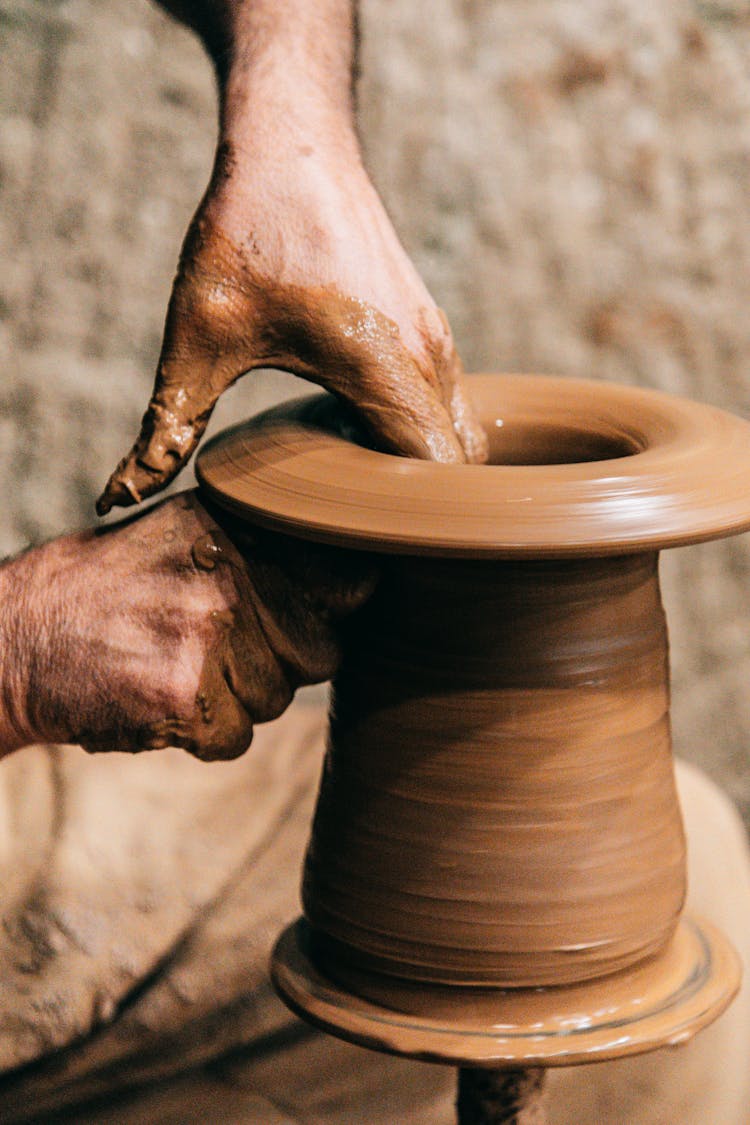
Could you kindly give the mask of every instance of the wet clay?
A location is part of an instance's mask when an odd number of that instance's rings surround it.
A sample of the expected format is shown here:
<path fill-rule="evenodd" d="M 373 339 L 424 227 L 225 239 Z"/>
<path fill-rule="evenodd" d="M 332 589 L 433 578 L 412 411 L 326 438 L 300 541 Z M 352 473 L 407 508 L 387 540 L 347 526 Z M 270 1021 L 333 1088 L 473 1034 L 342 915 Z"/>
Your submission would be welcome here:
<path fill-rule="evenodd" d="M 471 378 L 475 402 L 489 438 L 489 466 L 432 464 L 388 456 L 347 439 L 328 400 L 318 397 L 281 408 L 213 441 L 198 461 L 200 483 L 222 507 L 251 522 L 311 539 L 383 552 L 381 580 L 371 601 L 350 621 L 333 692 L 329 743 L 302 888 L 306 921 L 283 934 L 273 958 L 274 983 L 293 1009 L 345 1038 L 384 1050 L 470 1066 L 559 1065 L 637 1052 L 684 1040 L 719 1014 L 737 989 L 738 965 L 731 946 L 707 924 L 680 919 L 685 889 L 684 843 L 671 763 L 666 627 L 659 593 L 657 550 L 750 527 L 750 425 L 725 413 L 660 394 L 575 380 L 513 376 Z"/>
<path fill-rule="evenodd" d="M 526 563 L 388 560 L 374 598 L 353 623 L 341 670 L 334 681 L 328 753 L 304 876 L 303 906 L 327 961 L 423 981 L 503 986 L 568 984 L 620 970 L 662 949 L 673 932 L 685 897 L 684 844 L 674 785 L 669 734 L 666 629 L 658 588 L 656 555 L 652 553 L 608 559 Z"/>
<path fill-rule="evenodd" d="M 566 1066 L 632 1055 L 684 1042 L 719 1016 L 735 996 L 740 980 L 739 958 L 722 934 L 705 919 L 683 918 L 663 952 L 619 973 L 567 986 L 504 989 L 434 985 L 383 975 L 322 959 L 304 919 L 289 927 L 277 942 L 272 961 L 272 979 L 281 996 L 294 1011 L 336 1035 L 371 1048 L 424 1060 L 471 1067 Z"/>
<path fill-rule="evenodd" d="M 214 439 L 202 451 L 196 467 L 200 483 L 217 501 L 248 521 L 319 541 L 388 553 L 497 558 L 600 556 L 682 545 L 739 532 L 750 527 L 750 423 L 720 410 L 652 391 L 558 377 L 471 375 L 467 379 L 475 409 L 489 436 L 489 465 L 438 464 L 386 455 L 355 442 L 357 432 L 343 427 L 333 401 L 317 395 L 270 411 Z"/>
<path fill-rule="evenodd" d="M 421 314 L 422 357 L 407 350 L 396 323 L 366 301 L 342 294 L 334 285 L 312 286 L 283 283 L 257 270 L 251 247 L 238 247 L 200 218 L 186 239 L 168 315 L 155 389 L 136 444 L 114 471 L 96 507 L 101 516 L 115 506 L 137 503 L 165 485 L 186 461 L 201 437 L 218 397 L 244 373 L 257 368 L 279 368 L 323 386 L 354 408 L 373 439 L 384 450 L 440 462 L 483 461 L 487 454 L 485 431 L 478 425 L 463 385 L 463 371 L 444 317 L 437 309 Z"/>
<path fill-rule="evenodd" d="M 541 1068 L 511 1069 L 502 1071 L 480 1070 L 462 1068 L 459 1073 L 459 1082 L 457 1102 L 458 1125 L 546 1125 L 547 1120 L 544 1084 L 545 1071 Z"/>
<path fill-rule="evenodd" d="M 227 544 L 231 545 L 223 532 L 217 531 L 207 533 L 198 538 L 191 548 L 191 556 L 194 563 L 200 570 L 213 571 L 219 561 L 227 560 Z"/>

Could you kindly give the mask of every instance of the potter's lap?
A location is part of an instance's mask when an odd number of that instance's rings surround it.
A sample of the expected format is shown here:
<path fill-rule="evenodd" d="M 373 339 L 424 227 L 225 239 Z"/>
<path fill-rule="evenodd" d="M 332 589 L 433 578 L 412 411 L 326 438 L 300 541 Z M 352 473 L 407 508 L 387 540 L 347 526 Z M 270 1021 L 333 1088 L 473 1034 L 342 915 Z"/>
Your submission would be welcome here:
<path fill-rule="evenodd" d="M 297 706 L 278 722 L 260 729 L 252 752 L 231 763 L 203 764 L 178 751 L 139 755 L 88 756 L 78 749 L 35 747 L 5 759 L 0 768 L 0 872 L 3 882 L 3 925 L 0 929 L 0 1022 L 7 1030 L 0 1043 L 0 1121 L 11 1121 L 30 1096 L 38 1106 L 54 1105 L 61 1079 L 54 1061 L 48 1074 L 6 1077 L 13 1068 L 55 1054 L 76 1040 L 74 1076 L 84 1097 L 88 1080 L 106 1060 L 113 1069 L 104 1087 L 124 1080 L 117 1067 L 122 1056 L 141 1056 L 135 1070 L 185 1068 L 185 1050 L 171 1062 L 164 1055 L 165 1042 L 184 1035 L 199 1055 L 266 1031 L 280 1016 L 267 1013 L 266 960 L 275 931 L 296 911 L 296 878 L 319 767 L 323 714 L 316 708 Z M 236 1016 L 208 1032 L 200 1029 L 200 1022 L 245 995 L 257 994 L 253 1026 Z M 72 1064 L 59 1062 L 70 1084 Z"/>
<path fill-rule="evenodd" d="M 750 1088 L 746 1062 L 750 1035 L 750 984 L 746 972 L 742 990 L 732 1006 L 719 1020 L 684 1047 L 583 1069 L 555 1072 L 550 1076 L 551 1098 L 550 1125 L 646 1125 L 746 1125 Z M 745 830 L 733 805 L 703 772 L 683 762 L 677 762 L 677 779 L 688 841 L 688 908 L 713 920 L 732 941 L 746 966 L 750 965 L 750 854 Z"/>
<path fill-rule="evenodd" d="M 278 722 L 259 728 L 252 752 L 236 762 L 204 765 L 181 753 L 90 758 L 76 749 L 34 748 L 7 759 L 0 768 L 0 868 L 3 877 L 5 926 L 0 937 L 0 1020 L 16 1029 L 0 1043 L 2 1070 L 54 1053 L 82 1037 L 64 1072 L 76 1076 L 64 1099 L 83 1100 L 106 1061 L 109 1069 L 105 1087 L 113 1091 L 152 1074 L 156 1058 L 168 1073 L 246 1042 L 278 1035 L 279 1046 L 263 1056 L 237 1055 L 219 1086 L 194 1077 L 165 1080 L 154 1093 L 140 1093 L 90 1115 L 76 1112 L 79 1123 L 152 1121 L 157 1106 L 171 1105 L 185 1122 L 205 1120 L 205 1101 L 242 1123 L 280 1120 L 339 1125 L 360 1119 L 372 1124 L 452 1122 L 452 1072 L 362 1051 L 303 1028 L 272 997 L 265 982 L 267 952 L 279 925 L 297 911 L 297 885 L 321 754 L 324 717 L 321 705 L 296 705 Z M 742 1125 L 746 1100 L 746 1047 L 750 1039 L 750 993 L 747 987 L 726 1015 L 684 1049 L 551 1075 L 553 1125 L 662 1125 Z M 701 772 L 680 764 L 678 775 L 690 846 L 690 906 L 720 924 L 750 964 L 750 861 L 743 829 L 730 803 Z M 0 1080 L 0 1122 L 10 1120 L 30 1097 L 48 1115 L 61 1098 L 62 1074 L 54 1061 L 49 1073 Z M 240 996 L 253 1017 L 237 1018 L 235 1003 Z M 191 1043 L 170 1062 L 170 1043 Z M 143 987 L 132 1008 L 117 1005 Z M 174 963 L 164 973 L 155 967 L 171 958 Z M 50 1003 L 64 993 L 64 1007 Z M 282 1099 L 278 1074 L 285 1074 Z"/>

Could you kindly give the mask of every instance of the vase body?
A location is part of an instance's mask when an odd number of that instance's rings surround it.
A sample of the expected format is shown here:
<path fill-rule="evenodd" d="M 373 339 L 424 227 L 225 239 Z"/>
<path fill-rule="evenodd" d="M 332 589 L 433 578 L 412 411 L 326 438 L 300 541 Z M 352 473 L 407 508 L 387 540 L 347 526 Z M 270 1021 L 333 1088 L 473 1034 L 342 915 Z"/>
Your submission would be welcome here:
<path fill-rule="evenodd" d="M 750 530 L 750 423 L 710 407 L 650 391 L 587 380 L 511 374 L 472 376 L 471 395 L 490 442 L 489 465 L 437 464 L 391 456 L 356 441 L 334 402 L 321 395 L 279 407 L 212 440 L 197 460 L 201 488 L 236 517 L 283 534 L 379 556 L 380 584 L 366 607 L 350 619 L 334 687 L 328 748 L 303 880 L 304 918 L 286 927 L 275 946 L 271 972 L 276 989 L 293 1011 L 346 1040 L 399 1055 L 462 1066 L 565 1066 L 634 1054 L 682 1043 L 717 1018 L 736 994 L 741 974 L 736 952 L 709 920 L 680 916 L 685 892 L 685 852 L 670 746 L 666 627 L 658 588 L 657 551 Z"/>
<path fill-rule="evenodd" d="M 627 968 L 662 949 L 675 930 L 685 895 L 685 853 L 670 744 L 666 626 L 659 593 L 657 554 L 646 552 L 625 556 L 544 561 L 477 561 L 408 558 L 386 559 L 375 598 L 351 624 L 351 637 L 333 692 L 329 744 L 303 881 L 303 903 L 318 955 L 333 974 L 339 966 L 413 981 L 482 986 L 536 986 L 570 984 Z"/>

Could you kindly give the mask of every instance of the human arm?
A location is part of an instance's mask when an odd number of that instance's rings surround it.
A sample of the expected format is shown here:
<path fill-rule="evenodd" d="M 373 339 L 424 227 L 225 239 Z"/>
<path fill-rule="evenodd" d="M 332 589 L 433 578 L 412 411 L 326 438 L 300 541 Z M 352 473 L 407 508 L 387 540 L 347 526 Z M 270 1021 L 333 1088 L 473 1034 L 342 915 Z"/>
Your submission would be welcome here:
<path fill-rule="evenodd" d="M 253 725 L 280 716 L 299 685 L 328 680 L 338 662 L 338 623 L 368 595 L 374 578 L 367 562 L 334 549 L 296 544 L 290 549 L 282 536 L 231 527 L 231 538 L 193 492 L 185 492 L 111 528 L 62 537 L 22 555 L 0 567 L 0 755 L 34 742 L 76 742 L 92 750 L 141 750 L 180 745 L 201 759 L 230 758 L 241 754 L 251 742 Z"/>
<path fill-rule="evenodd" d="M 186 237 L 170 303 L 154 392 L 135 446 L 116 469 L 99 503 L 99 511 L 136 502 L 162 488 L 191 456 L 220 394 L 246 371 L 275 366 L 319 383 L 349 401 L 381 448 L 402 454 L 445 461 L 484 459 L 485 439 L 471 412 L 450 330 L 400 243 L 362 163 L 353 113 L 354 19 L 351 0 L 170 0 L 162 5 L 199 31 L 215 63 L 220 95 L 219 141 L 211 180 Z"/>

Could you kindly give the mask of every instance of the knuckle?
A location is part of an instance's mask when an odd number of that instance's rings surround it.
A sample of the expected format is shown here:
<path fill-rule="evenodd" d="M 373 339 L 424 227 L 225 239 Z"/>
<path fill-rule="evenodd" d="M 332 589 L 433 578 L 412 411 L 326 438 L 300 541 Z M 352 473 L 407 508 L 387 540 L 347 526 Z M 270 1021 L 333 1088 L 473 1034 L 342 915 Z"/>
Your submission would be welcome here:
<path fill-rule="evenodd" d="M 212 728 L 195 736 L 188 750 L 193 756 L 203 761 L 232 760 L 244 754 L 251 744 L 253 737 L 253 725 L 249 717 L 236 708 L 231 718 L 226 718 L 224 723 L 215 723 Z"/>
<path fill-rule="evenodd" d="M 259 722 L 267 722 L 279 717 L 284 712 L 291 702 L 294 692 L 292 687 L 286 678 L 280 676 L 275 683 L 266 685 L 265 689 L 253 709 L 254 719 Z"/>

